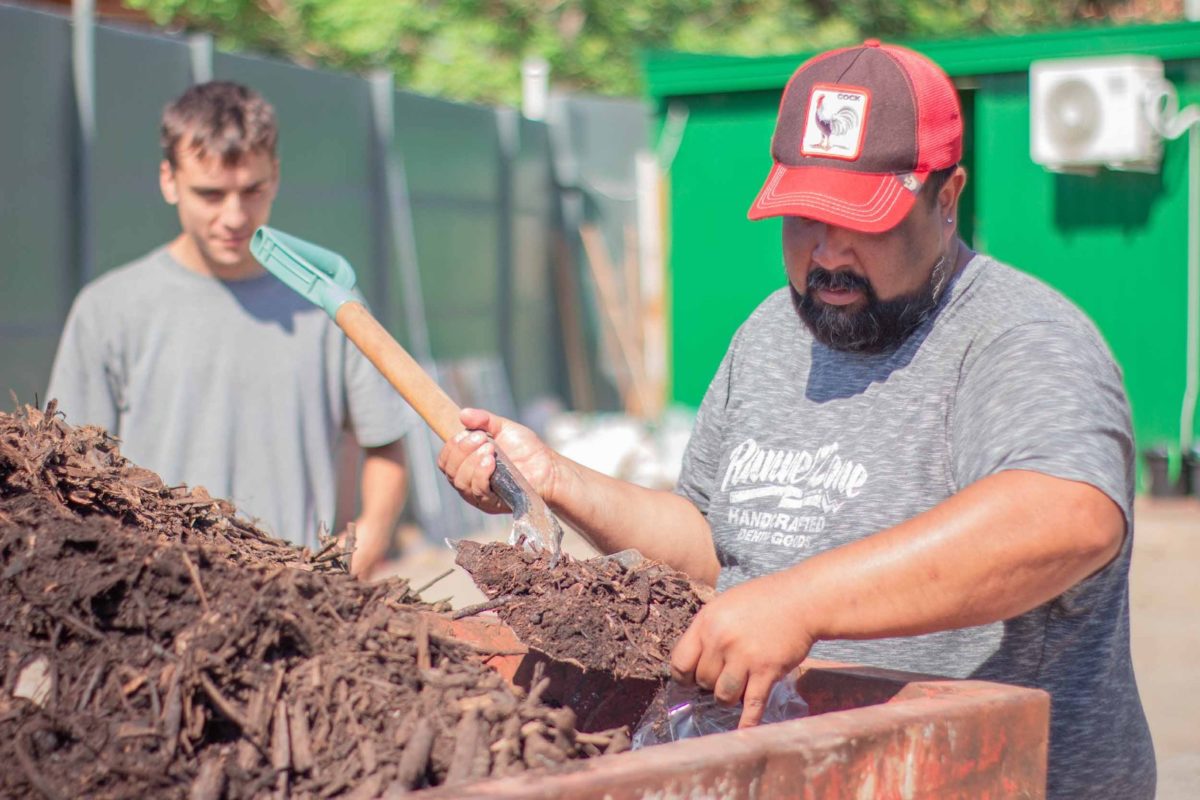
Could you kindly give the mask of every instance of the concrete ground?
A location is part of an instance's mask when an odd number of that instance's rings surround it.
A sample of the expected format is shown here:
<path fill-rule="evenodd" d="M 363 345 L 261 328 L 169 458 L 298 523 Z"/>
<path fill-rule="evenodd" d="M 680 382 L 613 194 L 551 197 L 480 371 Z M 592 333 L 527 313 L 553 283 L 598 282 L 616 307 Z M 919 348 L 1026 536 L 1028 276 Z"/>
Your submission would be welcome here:
<path fill-rule="evenodd" d="M 1159 800 L 1186 800 L 1200 795 L 1200 608 L 1200 499 L 1140 499 L 1135 511 L 1136 534 L 1131 579 L 1131 621 L 1134 664 L 1139 688 L 1152 731 L 1158 763 Z"/>
<path fill-rule="evenodd" d="M 1132 646 L 1137 680 L 1154 739 L 1158 763 L 1159 786 L 1158 800 L 1190 800 L 1200 795 L 1200 499 L 1139 499 L 1137 506 L 1135 548 L 1131 579 Z M 449 598 L 455 609 L 481 601 L 483 596 L 463 570 L 454 567 L 452 551 L 447 547 L 421 544 L 419 531 L 408 530 L 401 536 L 409 545 L 406 556 L 390 564 L 384 572 L 408 578 L 416 588 L 452 569 L 422 594 L 428 601 Z M 563 548 L 581 558 L 595 552 L 574 534 L 568 533 Z M 500 527 L 471 536 L 482 541 L 504 538 L 506 531 Z"/>

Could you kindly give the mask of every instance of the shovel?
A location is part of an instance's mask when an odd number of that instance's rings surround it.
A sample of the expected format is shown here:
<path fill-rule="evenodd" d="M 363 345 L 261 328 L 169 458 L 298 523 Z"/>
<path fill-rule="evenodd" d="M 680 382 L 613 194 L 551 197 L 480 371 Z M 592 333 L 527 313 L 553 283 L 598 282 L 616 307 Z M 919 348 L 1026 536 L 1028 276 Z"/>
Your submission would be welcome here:
<path fill-rule="evenodd" d="M 282 232 L 264 226 L 258 228 L 251 241 L 250 250 L 256 260 L 288 286 L 325 311 L 439 437 L 445 442 L 465 429 L 459 419 L 460 408 L 369 312 L 362 297 L 355 288 L 356 276 L 349 262 L 338 254 Z M 554 564 L 558 562 L 563 531 L 554 515 L 503 451 L 495 446 L 495 470 L 491 478 L 491 488 L 513 511 L 513 527 L 509 541 L 513 546 L 527 542 L 537 548 L 551 551 Z"/>

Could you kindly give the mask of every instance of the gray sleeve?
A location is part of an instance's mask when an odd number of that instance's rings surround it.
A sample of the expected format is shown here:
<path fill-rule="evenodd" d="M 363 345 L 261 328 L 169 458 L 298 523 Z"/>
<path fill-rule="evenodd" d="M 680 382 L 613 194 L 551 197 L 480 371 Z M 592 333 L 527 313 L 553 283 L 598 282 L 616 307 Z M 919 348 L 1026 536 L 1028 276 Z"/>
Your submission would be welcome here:
<path fill-rule="evenodd" d="M 731 346 L 721 363 L 708 389 L 700 407 L 682 462 L 680 475 L 675 492 L 689 500 L 706 516 L 712 494 L 716 487 L 729 395 L 731 365 L 735 348 Z"/>
<path fill-rule="evenodd" d="M 121 362 L 113 343 L 116 337 L 114 317 L 94 301 L 95 295 L 85 287 L 73 304 L 65 323 L 52 369 L 46 398 L 58 400 L 58 409 L 63 412 L 68 422 L 75 425 L 90 424 L 102 427 L 118 436 L 119 409 L 124 390 L 124 377 Z"/>
<path fill-rule="evenodd" d="M 345 361 L 345 388 L 350 421 L 357 442 L 363 447 L 376 447 L 389 444 L 402 438 L 414 425 L 416 416 L 407 403 L 357 347 L 347 339 L 344 343 L 347 349 Z"/>
<path fill-rule="evenodd" d="M 965 369 L 950 420 L 953 473 L 959 488 L 1006 469 L 1029 470 L 1093 485 L 1110 497 L 1124 512 L 1127 524 L 1131 521 L 1133 445 L 1130 416 L 1120 372 L 1098 335 L 1079 326 L 1038 321 L 1013 328 L 988 345 Z"/>

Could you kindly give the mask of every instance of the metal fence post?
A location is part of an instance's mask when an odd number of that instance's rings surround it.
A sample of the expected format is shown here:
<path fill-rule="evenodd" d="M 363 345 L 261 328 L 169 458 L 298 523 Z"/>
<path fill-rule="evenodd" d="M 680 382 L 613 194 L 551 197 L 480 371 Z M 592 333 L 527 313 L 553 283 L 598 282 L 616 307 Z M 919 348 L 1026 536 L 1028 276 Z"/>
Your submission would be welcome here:
<path fill-rule="evenodd" d="M 390 70 L 379 69 L 371 72 L 368 77 L 371 116 L 369 152 L 370 193 L 372 213 L 372 247 L 375 264 L 375 285 L 369 288 L 376 299 L 374 312 L 386 328 L 392 321 L 391 271 L 399 253 L 395 214 L 391 201 L 391 183 L 394 179 L 390 151 L 394 144 L 394 76 Z M 427 357 L 428 353 L 420 353 L 415 356 L 419 359 Z M 406 326 L 409 322 L 409 314 L 403 314 Z M 411 325 L 409 325 L 410 342 L 418 341 L 411 338 Z"/>
<path fill-rule="evenodd" d="M 520 119 L 515 109 L 500 107 L 495 110 L 498 136 L 499 160 L 497 197 L 498 259 L 497 306 L 499 310 L 497 317 L 499 351 L 511 380 L 519 377 L 515 348 L 514 315 L 514 234 L 513 229 L 515 217 L 514 173 L 520 146 Z"/>
<path fill-rule="evenodd" d="M 72 68 L 76 114 L 76 132 L 72 178 L 75 185 L 73 211 L 75 222 L 73 256 L 73 277 L 76 291 L 95 275 L 93 237 L 92 166 L 96 128 L 96 112 L 94 29 L 95 23 L 94 0 L 78 0 L 72 4 Z"/>
<path fill-rule="evenodd" d="M 189 36 L 187 41 L 188 45 L 192 82 L 196 84 L 206 83 L 213 79 L 213 37 L 206 33 L 197 33 Z"/>

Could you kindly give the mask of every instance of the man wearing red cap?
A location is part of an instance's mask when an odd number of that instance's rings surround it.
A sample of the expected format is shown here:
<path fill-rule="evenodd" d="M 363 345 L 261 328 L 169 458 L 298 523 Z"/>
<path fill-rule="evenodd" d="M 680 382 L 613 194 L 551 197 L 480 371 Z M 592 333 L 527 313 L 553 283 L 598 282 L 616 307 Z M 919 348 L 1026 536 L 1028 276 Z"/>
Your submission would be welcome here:
<path fill-rule="evenodd" d="M 675 492 L 654 492 L 595 473 L 550 450 L 528 430 L 480 410 L 462 412 L 468 432 L 445 446 L 439 463 L 463 496 L 486 511 L 504 510 L 487 485 L 495 456 L 484 432 L 494 437 L 560 515 L 605 553 L 631 547 L 716 586 L 721 594 L 703 609 L 672 653 L 675 679 L 712 690 L 723 703 L 743 702 L 742 726 L 757 724 L 772 683 L 808 656 L 1044 688 L 1052 697 L 1048 795 L 1063 798 L 1152 798 L 1155 786 L 1154 752 L 1135 683 L 1129 649 L 1128 579 L 1133 523 L 1133 436 L 1120 374 L 1095 327 L 1063 297 L 1030 277 L 974 252 L 956 236 L 955 217 L 966 173 L 960 168 L 962 123 L 955 87 L 939 68 L 913 51 L 869 41 L 862 46 L 826 52 L 801 65 L 784 92 L 772 148 L 774 167 L 749 213 L 752 219 L 781 215 L 787 286 L 765 299 L 736 334 L 701 406 Z"/>

